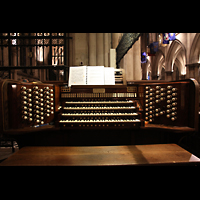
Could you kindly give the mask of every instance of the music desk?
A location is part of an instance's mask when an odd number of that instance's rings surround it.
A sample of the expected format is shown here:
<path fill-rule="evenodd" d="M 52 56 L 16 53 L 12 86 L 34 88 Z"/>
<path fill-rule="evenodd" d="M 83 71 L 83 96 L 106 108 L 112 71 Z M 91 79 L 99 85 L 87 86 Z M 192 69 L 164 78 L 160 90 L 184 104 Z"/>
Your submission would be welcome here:
<path fill-rule="evenodd" d="M 40 146 L 36 147 L 24 147 L 15 153 L 7 159 L 0 164 L 0 166 L 110 166 L 139 165 L 139 166 L 158 165 L 199 165 L 200 163 L 200 159 L 190 153 L 179 146 L 175 144 L 155 144 L 151 145 L 138 145 L 116 146 L 98 146 L 76 147 L 57 147 L 53 146 L 49 147 L 44 147 Z"/>

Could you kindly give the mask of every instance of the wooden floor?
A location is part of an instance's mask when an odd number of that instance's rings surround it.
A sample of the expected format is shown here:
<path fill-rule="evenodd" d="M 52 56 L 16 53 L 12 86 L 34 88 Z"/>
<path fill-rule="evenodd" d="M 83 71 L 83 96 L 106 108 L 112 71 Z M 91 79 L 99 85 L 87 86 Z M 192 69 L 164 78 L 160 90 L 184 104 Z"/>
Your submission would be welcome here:
<path fill-rule="evenodd" d="M 175 144 L 156 144 L 154 145 L 138 145 L 116 146 L 105 146 L 71 147 L 24 147 L 12 155 L 7 159 L 0 164 L 0 166 L 112 166 L 137 165 L 174 165 L 178 164 L 189 165 L 196 165 L 200 164 L 200 159 L 190 153 L 179 146 Z"/>

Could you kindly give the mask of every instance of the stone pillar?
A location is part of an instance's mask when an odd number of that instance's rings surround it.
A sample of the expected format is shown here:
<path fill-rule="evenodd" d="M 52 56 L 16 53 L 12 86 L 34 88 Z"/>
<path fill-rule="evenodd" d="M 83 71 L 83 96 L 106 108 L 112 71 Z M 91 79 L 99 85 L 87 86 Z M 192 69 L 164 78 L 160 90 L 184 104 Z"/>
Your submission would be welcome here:
<path fill-rule="evenodd" d="M 147 80 L 147 64 L 145 63 L 141 63 L 142 73 L 142 80 Z"/>
<path fill-rule="evenodd" d="M 199 63 L 195 65 L 194 68 L 194 77 L 198 82 L 199 80 Z"/>
<path fill-rule="evenodd" d="M 186 79 L 186 75 L 180 75 L 179 78 L 179 80 L 183 80 Z"/>
<path fill-rule="evenodd" d="M 89 33 L 89 65 L 92 66 L 96 66 L 96 56 L 97 58 L 96 51 L 96 47 L 97 49 L 96 44 L 96 33 Z"/>
<path fill-rule="evenodd" d="M 110 49 L 110 67 L 114 67 L 116 70 L 116 49 Z"/>
<path fill-rule="evenodd" d="M 134 80 L 134 74 L 133 59 L 133 48 L 131 48 L 124 57 L 124 67 L 126 76 L 126 80 L 130 80 L 128 81 Z"/>
<path fill-rule="evenodd" d="M 186 73 L 186 78 L 193 78 L 197 80 L 198 82 L 199 80 L 199 69 L 200 63 L 197 63 L 193 64 L 189 64 L 185 66 L 187 67 L 186 69 L 187 75 Z"/>
<path fill-rule="evenodd" d="M 96 54 L 97 56 L 96 61 L 96 65 L 99 66 L 104 66 L 104 34 L 102 33 L 97 33 L 96 36 L 97 45 Z"/>
<path fill-rule="evenodd" d="M 195 74 L 193 73 L 195 73 L 194 69 L 194 65 L 190 65 L 192 66 L 189 66 L 189 78 L 194 78 Z"/>
<path fill-rule="evenodd" d="M 120 36 L 121 36 L 121 33 L 112 33 L 112 44 L 111 48 L 112 48 L 116 49 L 118 45 Z"/>
<path fill-rule="evenodd" d="M 165 74 L 165 80 L 168 81 L 172 81 L 172 73 L 174 72 L 170 71 L 166 71 Z"/>
<path fill-rule="evenodd" d="M 152 80 L 158 80 L 158 77 L 160 76 L 156 75 L 152 75 Z"/>
<path fill-rule="evenodd" d="M 79 66 L 81 63 L 81 61 L 83 65 L 88 65 L 88 56 L 89 58 L 88 52 L 89 54 L 88 47 L 88 33 L 75 33 L 74 36 L 73 41 L 74 39 L 73 49 L 74 47 L 73 54 L 73 61 L 74 59 L 73 64 L 75 66 Z"/>
<path fill-rule="evenodd" d="M 134 74 L 134 80 L 141 80 L 142 78 L 141 60 L 141 47 L 140 49 L 141 44 L 140 43 L 141 39 L 139 37 L 138 41 L 135 42 L 132 48 L 133 48 L 133 60 L 134 64 L 133 62 Z"/>
<path fill-rule="evenodd" d="M 105 67 L 109 67 L 109 53 L 110 49 L 109 46 L 109 33 L 104 33 L 104 65 Z"/>
<path fill-rule="evenodd" d="M 188 79 L 189 79 L 189 68 L 186 64 L 186 73 L 185 78 Z"/>
<path fill-rule="evenodd" d="M 189 73 L 189 74 L 188 78 L 193 78 L 197 80 L 198 80 L 198 75 L 197 66 L 194 64 L 190 64 L 192 65 L 187 66 Z"/>
<path fill-rule="evenodd" d="M 140 38 L 139 40 L 135 42 L 131 49 L 129 49 L 129 50 L 126 55 L 125 55 L 123 59 L 124 59 L 124 67 L 126 75 L 126 79 L 129 80 L 141 80 L 142 78 L 141 60 L 141 53 L 140 42 Z"/>

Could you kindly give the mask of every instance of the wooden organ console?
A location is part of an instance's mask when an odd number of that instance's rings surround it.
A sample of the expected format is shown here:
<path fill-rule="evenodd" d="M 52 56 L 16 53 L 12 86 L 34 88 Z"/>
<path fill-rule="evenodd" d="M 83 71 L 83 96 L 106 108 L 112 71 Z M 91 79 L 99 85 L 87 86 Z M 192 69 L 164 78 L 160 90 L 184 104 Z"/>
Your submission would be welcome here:
<path fill-rule="evenodd" d="M 15 135 L 25 134 L 40 129 L 44 130 L 54 129 L 55 131 L 61 131 L 66 134 L 70 131 L 76 130 L 80 131 L 95 130 L 106 130 L 110 131 L 121 130 L 122 133 L 127 130 L 140 132 L 142 128 L 147 128 L 152 126 L 166 129 L 189 128 L 194 131 L 198 131 L 199 91 L 199 87 L 197 81 L 193 79 L 184 80 L 171 82 L 163 81 L 127 81 L 127 85 L 73 85 L 69 88 L 65 82 L 27 83 L 19 82 L 12 80 L 4 80 L 0 82 L 0 132 L 4 134 Z"/>

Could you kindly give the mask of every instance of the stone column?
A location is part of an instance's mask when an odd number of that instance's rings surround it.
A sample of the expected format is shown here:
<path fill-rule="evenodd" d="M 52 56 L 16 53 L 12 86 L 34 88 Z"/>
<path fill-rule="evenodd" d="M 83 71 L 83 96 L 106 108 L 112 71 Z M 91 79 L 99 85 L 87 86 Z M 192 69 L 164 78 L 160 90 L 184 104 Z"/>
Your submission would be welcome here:
<path fill-rule="evenodd" d="M 194 78 L 195 74 L 193 73 L 195 73 L 194 69 L 194 65 L 190 65 L 192 66 L 189 66 L 189 78 Z"/>
<path fill-rule="evenodd" d="M 104 33 L 104 66 L 107 67 L 109 66 L 109 50 L 110 52 L 109 43 L 109 33 Z"/>
<path fill-rule="evenodd" d="M 97 57 L 96 61 L 97 59 L 96 65 L 99 66 L 104 66 L 104 34 L 102 33 L 97 33 L 96 36 L 97 43 L 97 47 L 96 52 Z"/>
<path fill-rule="evenodd" d="M 160 76 L 156 75 L 152 75 L 152 80 L 158 80 L 158 77 Z"/>
<path fill-rule="evenodd" d="M 134 74 L 134 80 L 141 80 L 142 78 L 141 60 L 141 47 L 140 49 L 141 44 L 140 43 L 141 39 L 139 37 L 138 41 L 135 42 L 132 48 L 133 48 L 133 60 L 134 64 L 133 62 Z"/>
<path fill-rule="evenodd" d="M 166 71 L 165 74 L 165 80 L 168 81 L 172 81 L 172 73 L 174 72 L 170 71 Z"/>
<path fill-rule="evenodd" d="M 186 65 L 187 67 L 186 72 L 187 70 L 187 78 L 196 78 L 194 77 L 198 76 L 199 72 L 198 74 L 196 67 L 197 69 L 196 65 L 197 67 L 198 63 L 194 64 L 190 64 Z M 197 75 L 194 74 L 197 72 Z"/>
<path fill-rule="evenodd" d="M 186 72 L 186 78 L 193 78 L 197 80 L 198 82 L 199 80 L 199 69 L 200 63 L 193 63 L 195 64 L 189 64 L 185 66 L 187 67 L 186 70 L 187 74 Z"/>
<path fill-rule="evenodd" d="M 110 67 L 114 67 L 116 70 L 116 49 L 110 49 Z"/>
<path fill-rule="evenodd" d="M 121 33 L 112 33 L 112 44 L 111 48 L 112 48 L 116 49 L 118 45 L 119 41 L 119 40 Z"/>
<path fill-rule="evenodd" d="M 141 63 L 142 73 L 142 80 L 147 80 L 147 64 L 145 63 Z"/>
<path fill-rule="evenodd" d="M 180 75 L 179 78 L 179 80 L 183 80 L 186 79 L 186 75 Z"/>
<path fill-rule="evenodd" d="M 133 48 L 131 48 L 124 57 L 124 67 L 126 76 L 126 80 L 130 80 L 128 81 L 134 80 L 134 73 L 133 58 Z"/>
<path fill-rule="evenodd" d="M 198 82 L 199 80 L 199 63 L 198 63 L 194 65 L 194 77 Z"/>
<path fill-rule="evenodd" d="M 96 51 L 97 47 L 96 46 L 96 40 L 97 42 L 96 37 L 96 33 L 89 33 L 89 65 L 92 66 L 96 66 L 96 57 L 97 59 Z"/>
<path fill-rule="evenodd" d="M 88 33 L 75 33 L 74 36 L 74 44 L 73 48 L 74 48 L 73 52 L 74 56 L 73 56 L 74 61 L 73 65 L 78 66 L 82 63 L 84 65 L 88 65 L 88 56 L 89 58 L 88 52 L 89 54 L 88 47 Z"/>
<path fill-rule="evenodd" d="M 141 80 L 142 78 L 141 60 L 141 54 L 140 43 L 140 39 L 137 41 L 136 41 L 132 47 L 127 53 L 124 57 L 124 67 L 126 75 L 126 79 L 129 80 Z"/>
<path fill-rule="evenodd" d="M 185 78 L 188 79 L 189 79 L 189 68 L 186 64 L 186 73 Z"/>

